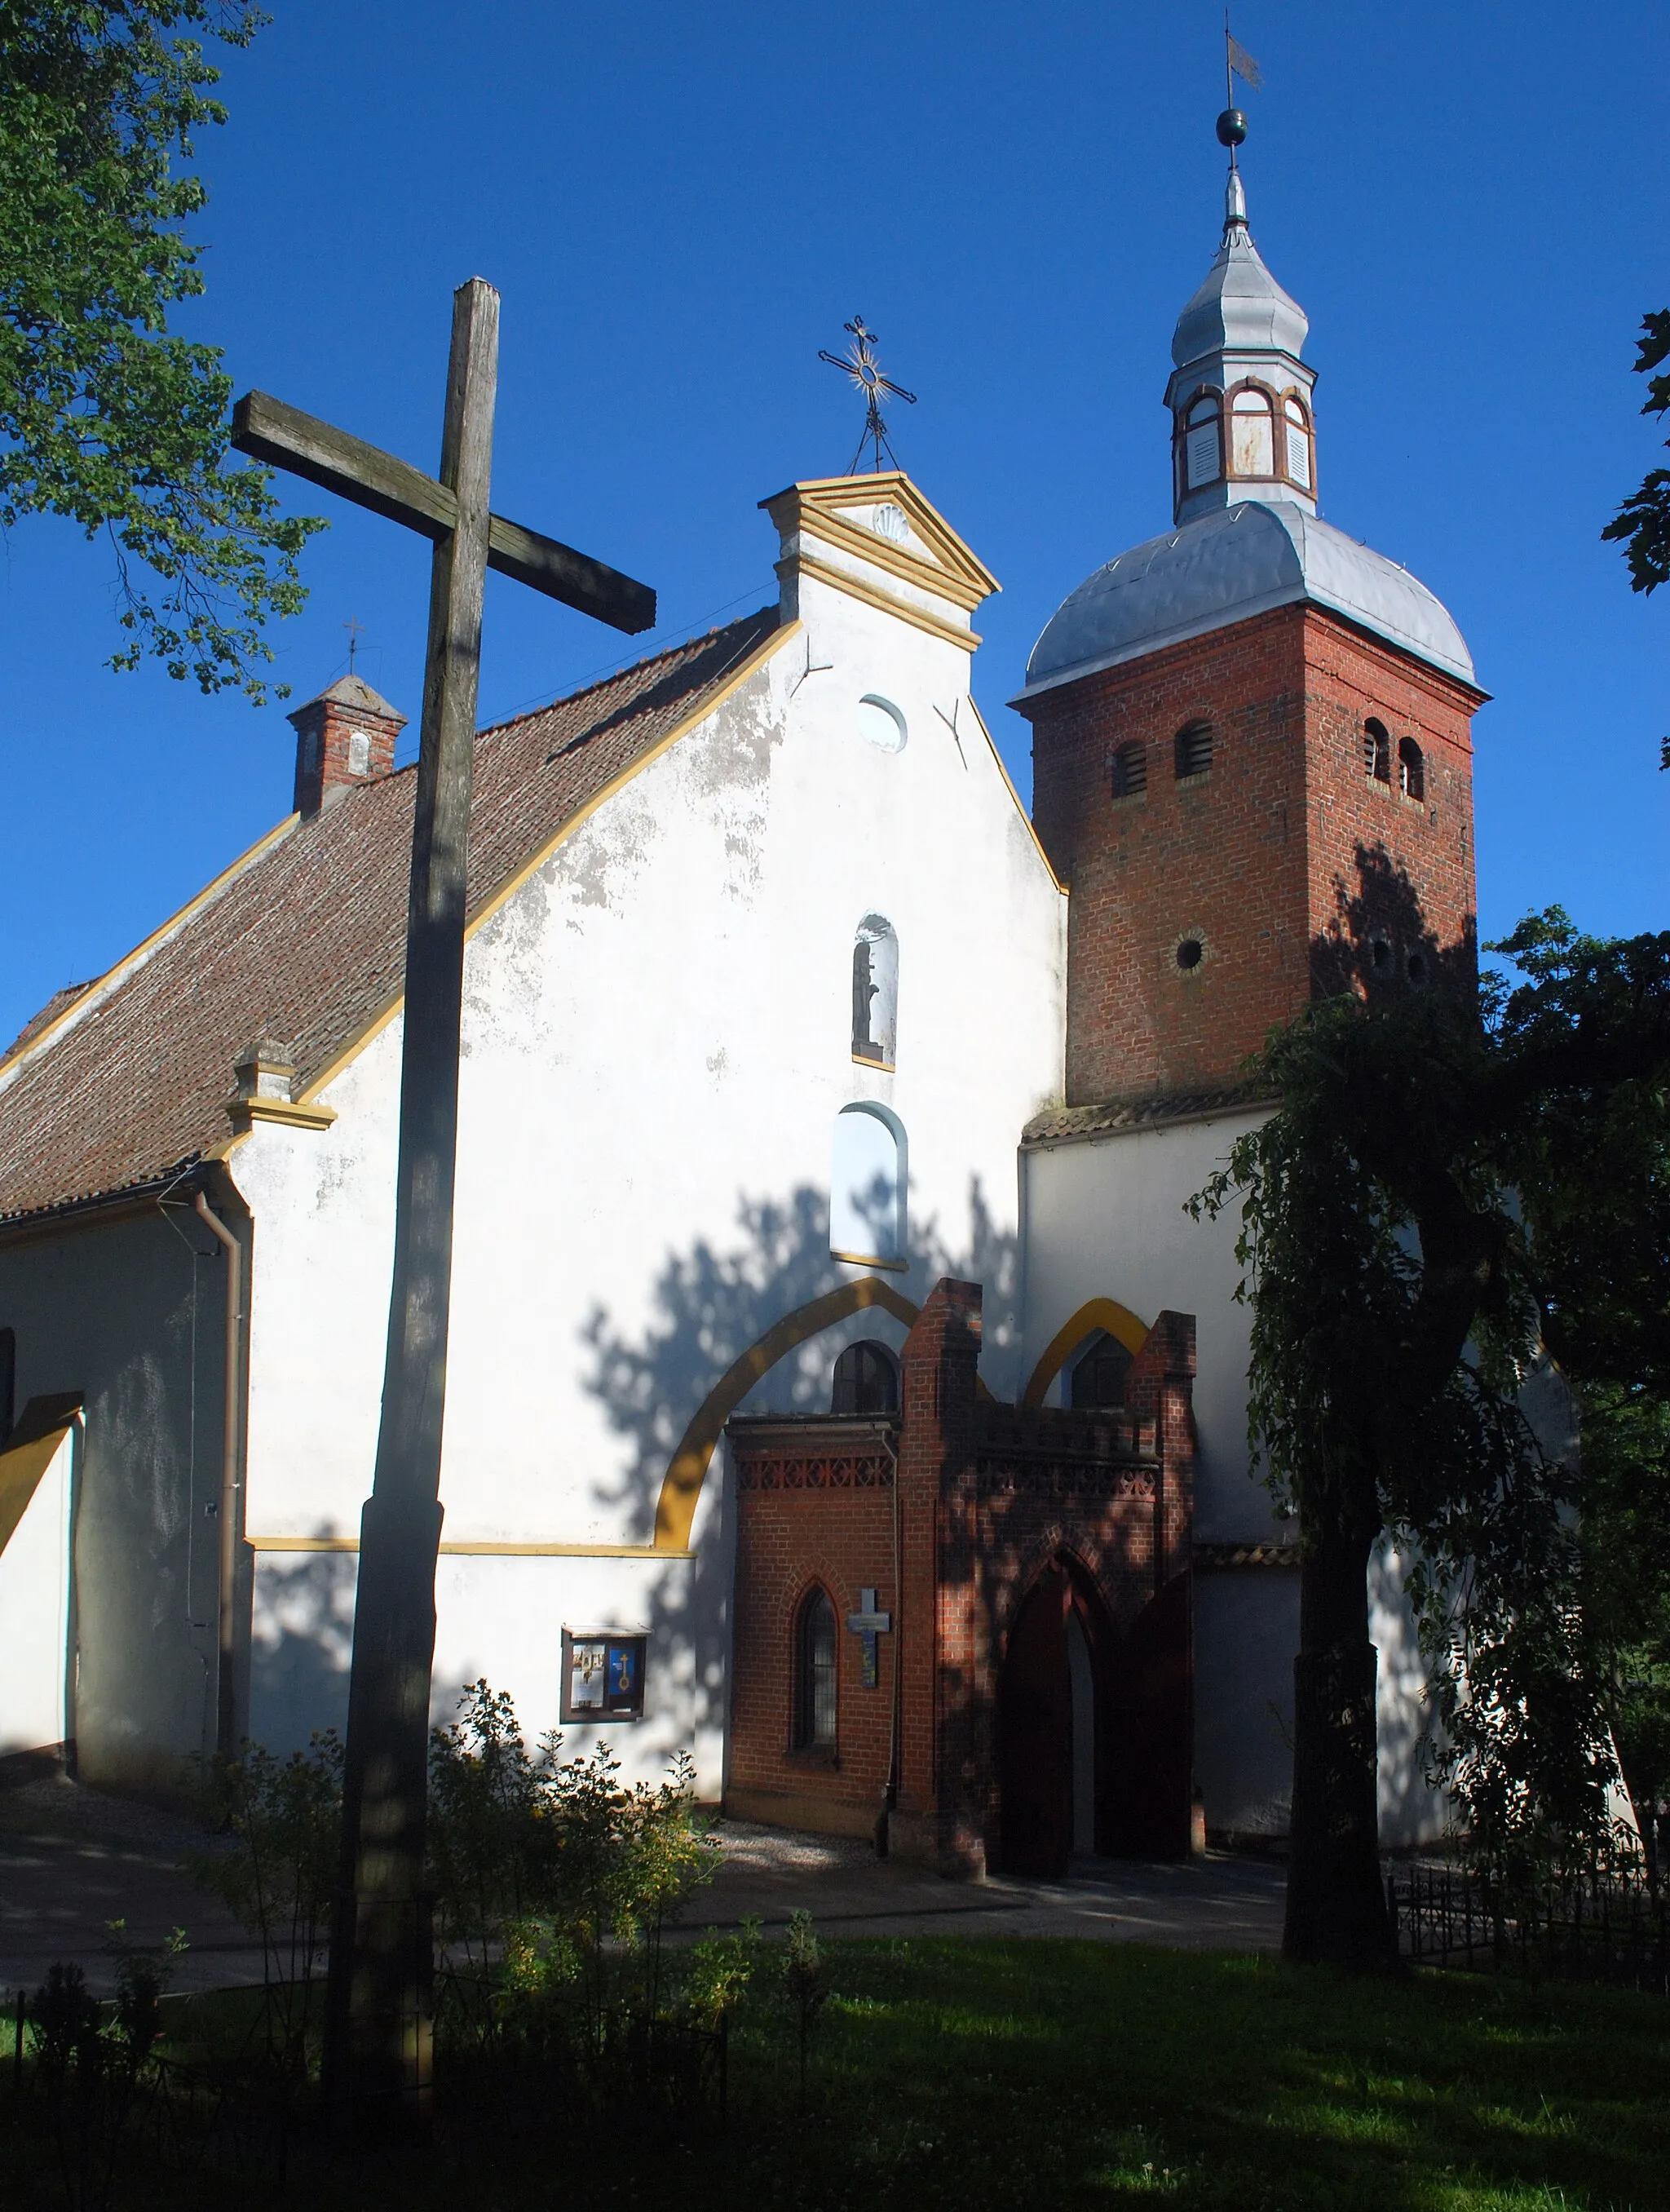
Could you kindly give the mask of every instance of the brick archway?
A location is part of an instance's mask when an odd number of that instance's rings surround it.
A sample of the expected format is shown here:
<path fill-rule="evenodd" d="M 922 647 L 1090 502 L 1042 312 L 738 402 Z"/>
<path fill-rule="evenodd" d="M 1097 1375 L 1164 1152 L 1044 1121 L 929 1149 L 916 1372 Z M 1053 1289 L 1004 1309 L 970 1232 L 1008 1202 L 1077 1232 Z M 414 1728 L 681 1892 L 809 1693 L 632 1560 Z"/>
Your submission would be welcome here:
<path fill-rule="evenodd" d="M 1114 1630 L 1096 1579 L 1065 1546 L 1060 1546 L 1036 1575 L 1017 1608 L 1005 1640 L 997 1689 L 999 1824 L 1002 1863 L 1010 1872 L 1055 1878 L 1066 1873 L 1075 1850 L 1105 1850 L 1108 1846 L 1109 1729 Z"/>
<path fill-rule="evenodd" d="M 750 1390 L 780 1359 L 810 1337 L 860 1310 L 878 1305 L 908 1328 L 915 1322 L 920 1309 L 884 1281 L 869 1276 L 844 1284 L 783 1317 L 734 1361 L 695 1413 L 671 1457 L 661 1483 L 655 1516 L 654 1548 L 676 1552 L 688 1550 L 693 1521 L 714 1450 L 728 1419 Z"/>
<path fill-rule="evenodd" d="M 1056 1334 L 1038 1360 L 1023 1393 L 1020 1403 L 1028 1407 L 1041 1406 L 1049 1386 L 1078 1348 L 1096 1330 L 1105 1331 L 1134 1356 L 1140 1352 L 1150 1332 L 1148 1325 L 1120 1302 L 1106 1297 L 1096 1297 L 1080 1306 Z"/>

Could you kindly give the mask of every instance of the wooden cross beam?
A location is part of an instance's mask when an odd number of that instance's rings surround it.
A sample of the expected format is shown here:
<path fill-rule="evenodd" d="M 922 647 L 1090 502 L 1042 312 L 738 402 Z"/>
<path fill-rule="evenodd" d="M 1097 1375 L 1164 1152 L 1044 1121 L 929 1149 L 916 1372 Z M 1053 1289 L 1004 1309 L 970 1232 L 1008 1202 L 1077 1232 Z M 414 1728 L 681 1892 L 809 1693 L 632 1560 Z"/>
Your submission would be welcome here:
<path fill-rule="evenodd" d="M 450 488 L 410 465 L 258 390 L 236 402 L 232 444 L 264 464 L 288 471 L 439 543 L 457 527 L 457 500 Z M 657 602 L 653 590 L 563 544 L 498 515 L 489 514 L 487 565 L 629 635 L 654 627 Z"/>
<path fill-rule="evenodd" d="M 237 403 L 233 443 L 254 457 L 301 476 L 426 536 L 434 544 L 409 900 L 393 1269 L 381 1417 L 373 1488 L 362 1514 L 344 1768 L 343 1868 L 331 1953 L 325 2055 L 330 2096 L 339 2117 L 361 2126 L 379 2116 L 406 2130 L 427 2124 L 432 2034 L 433 1936 L 424 1882 L 429 1698 L 435 1627 L 434 1582 L 441 1522 L 439 1487 L 449 1316 L 469 823 L 484 578 L 490 566 L 627 633 L 653 627 L 654 592 L 570 548 L 492 514 L 489 506 L 500 296 L 477 277 L 456 291 L 440 469 L 435 477 L 258 392 Z"/>

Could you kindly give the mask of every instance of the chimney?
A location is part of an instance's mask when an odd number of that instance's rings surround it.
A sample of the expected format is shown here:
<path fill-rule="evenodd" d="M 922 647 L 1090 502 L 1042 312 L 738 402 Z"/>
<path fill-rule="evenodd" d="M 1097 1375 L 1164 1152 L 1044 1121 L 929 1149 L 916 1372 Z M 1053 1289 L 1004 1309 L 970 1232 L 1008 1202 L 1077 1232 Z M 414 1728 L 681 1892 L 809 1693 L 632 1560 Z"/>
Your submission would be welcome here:
<path fill-rule="evenodd" d="M 396 739 L 407 720 L 360 678 L 347 674 L 288 716 L 298 736 L 294 802 L 295 811 L 307 817 L 318 812 L 328 795 L 347 786 L 365 783 L 392 772 Z"/>

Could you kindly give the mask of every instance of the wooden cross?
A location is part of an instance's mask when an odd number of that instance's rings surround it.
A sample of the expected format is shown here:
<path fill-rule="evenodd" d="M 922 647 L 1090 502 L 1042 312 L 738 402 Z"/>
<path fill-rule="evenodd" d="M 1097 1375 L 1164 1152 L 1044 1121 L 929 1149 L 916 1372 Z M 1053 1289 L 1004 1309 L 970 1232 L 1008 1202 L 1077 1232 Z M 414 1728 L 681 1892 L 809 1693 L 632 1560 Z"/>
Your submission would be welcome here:
<path fill-rule="evenodd" d="M 435 477 L 260 392 L 249 392 L 234 409 L 233 444 L 262 462 L 287 470 L 428 537 L 434 544 L 409 896 L 393 1274 L 382 1408 L 373 1489 L 362 1513 L 344 1772 L 343 1880 L 331 1949 L 326 2073 L 339 2117 L 426 2122 L 431 2059 L 433 1938 L 423 1875 L 435 1573 L 441 1522 L 439 1486 L 449 1314 L 469 820 L 485 569 L 492 568 L 629 634 L 654 626 L 656 598 L 649 588 L 489 510 L 501 299 L 485 281 L 473 277 L 455 292 L 440 471 Z"/>
<path fill-rule="evenodd" d="M 872 1587 L 860 1589 L 860 1610 L 847 1615 L 847 1628 L 860 1637 L 862 1650 L 862 1686 L 869 1690 L 878 1686 L 878 1634 L 891 1632 L 891 1613 L 877 1610 L 878 1590 Z"/>

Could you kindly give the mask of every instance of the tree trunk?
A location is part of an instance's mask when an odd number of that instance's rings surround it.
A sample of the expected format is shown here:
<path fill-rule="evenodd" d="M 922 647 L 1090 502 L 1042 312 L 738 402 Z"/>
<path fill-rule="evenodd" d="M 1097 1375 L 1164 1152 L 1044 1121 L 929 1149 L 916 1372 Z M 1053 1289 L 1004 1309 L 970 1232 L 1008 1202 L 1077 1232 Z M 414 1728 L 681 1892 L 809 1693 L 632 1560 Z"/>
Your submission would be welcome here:
<path fill-rule="evenodd" d="M 1395 1962 L 1395 1949 L 1380 1874 L 1377 1826 L 1376 1650 L 1368 1638 L 1367 1571 L 1376 1530 L 1327 1510 L 1307 1516 L 1303 1531 L 1300 1650 L 1295 1662 L 1295 1738 L 1290 1861 L 1283 1950 L 1288 1959 L 1382 1969 Z"/>

